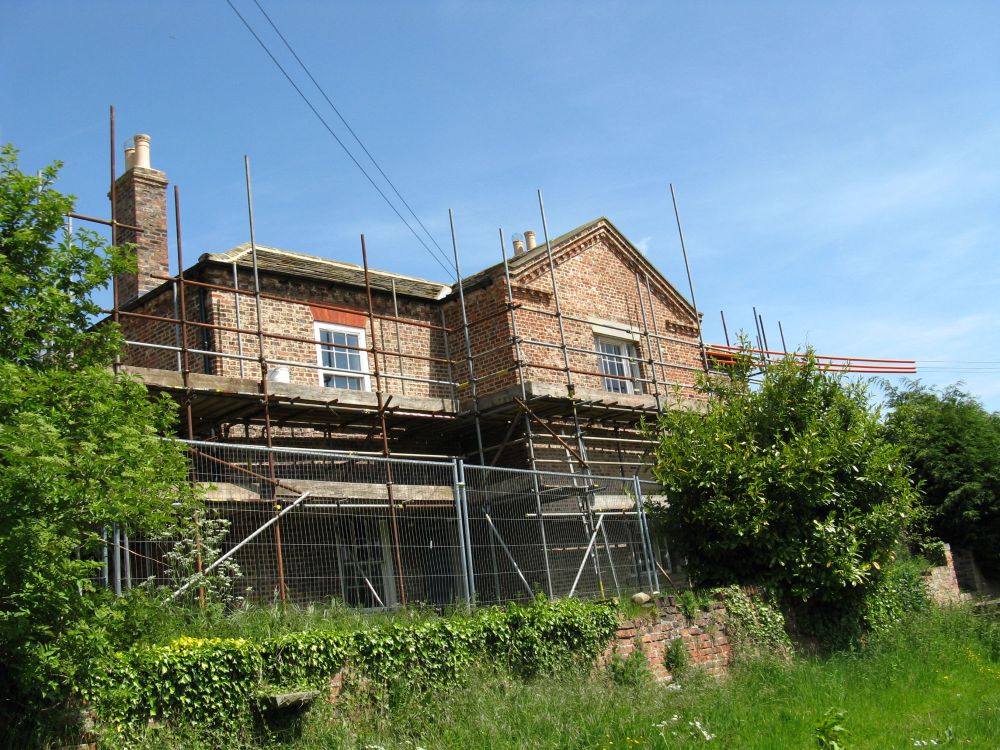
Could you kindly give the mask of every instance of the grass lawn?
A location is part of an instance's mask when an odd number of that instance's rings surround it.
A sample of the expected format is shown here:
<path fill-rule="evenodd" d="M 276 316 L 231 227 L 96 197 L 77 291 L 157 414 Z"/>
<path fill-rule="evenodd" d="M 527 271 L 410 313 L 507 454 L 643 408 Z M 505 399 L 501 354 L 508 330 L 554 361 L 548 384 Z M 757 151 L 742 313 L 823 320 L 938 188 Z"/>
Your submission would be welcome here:
<path fill-rule="evenodd" d="M 854 653 L 786 663 L 760 660 L 739 667 L 721 683 L 693 673 L 675 690 L 640 680 L 630 685 L 617 684 L 606 675 L 563 674 L 526 683 L 493 676 L 479 677 L 451 691 L 389 710 L 316 706 L 305 719 L 299 738 L 269 745 L 297 750 L 328 748 L 489 748 L 596 748 L 605 749 L 714 747 L 747 749 L 819 748 L 815 729 L 829 711 L 845 713 L 841 723 L 848 733 L 829 735 L 845 748 L 908 748 L 948 743 L 958 747 L 1000 749 L 1000 639 L 976 636 L 981 624 L 965 611 L 925 613 Z"/>

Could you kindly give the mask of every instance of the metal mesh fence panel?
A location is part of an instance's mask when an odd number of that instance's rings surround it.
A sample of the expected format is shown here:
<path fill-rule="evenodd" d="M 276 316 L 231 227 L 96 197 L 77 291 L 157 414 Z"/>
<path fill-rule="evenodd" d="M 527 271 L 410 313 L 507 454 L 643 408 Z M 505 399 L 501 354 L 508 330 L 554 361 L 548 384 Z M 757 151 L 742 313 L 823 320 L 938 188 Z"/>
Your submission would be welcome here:
<path fill-rule="evenodd" d="M 574 596 L 592 598 L 619 596 L 654 588 L 647 538 L 633 479 L 466 466 L 464 470 L 475 586 L 478 601 L 485 603 L 525 600 L 540 592 L 556 597 Z"/>
<path fill-rule="evenodd" d="M 337 600 L 358 608 L 389 608 L 417 604 L 441 608 L 458 603 L 527 601 L 535 596 L 603 598 L 659 588 L 641 502 L 642 486 L 637 480 L 464 465 L 461 460 L 423 461 L 327 451 L 183 441 L 189 454 L 192 480 L 202 491 L 206 502 L 197 517 L 179 525 L 175 534 L 155 539 L 133 534 L 126 551 L 128 584 L 146 581 L 195 595 L 196 586 L 260 602 L 285 601 L 301 604 Z M 208 580 L 195 577 L 198 570 L 212 574 Z"/>
<path fill-rule="evenodd" d="M 192 480 L 204 491 L 206 510 L 194 529 L 204 529 L 203 539 L 140 540 L 132 543 L 132 555 L 143 563 L 134 574 L 171 587 L 191 572 L 191 562 L 201 553 L 203 569 L 220 556 L 231 552 L 233 592 L 260 601 L 285 599 L 302 604 L 336 598 L 356 607 L 391 607 L 418 602 L 442 607 L 465 599 L 465 579 L 453 463 L 416 461 L 319 451 L 273 449 L 251 446 L 188 442 Z M 184 570 L 177 570 L 177 549 L 187 553 Z M 270 527 L 250 538 L 270 521 Z M 274 523 L 277 513 L 289 509 Z"/>

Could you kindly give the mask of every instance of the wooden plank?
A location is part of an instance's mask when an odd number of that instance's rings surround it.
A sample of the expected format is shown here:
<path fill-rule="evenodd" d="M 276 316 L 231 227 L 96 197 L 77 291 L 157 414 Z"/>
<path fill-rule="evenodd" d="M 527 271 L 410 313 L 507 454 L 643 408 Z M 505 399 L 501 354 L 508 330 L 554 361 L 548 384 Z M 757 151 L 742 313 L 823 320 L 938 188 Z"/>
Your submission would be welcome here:
<path fill-rule="evenodd" d="M 277 487 L 276 494 L 282 496 L 299 494 L 309 491 L 311 498 L 370 501 L 380 501 L 385 502 L 389 500 L 388 487 L 384 484 L 288 479 L 278 478 L 285 487 Z M 411 485 L 393 483 L 392 494 L 394 500 L 408 502 L 413 501 L 454 502 L 453 487 L 444 485 Z"/>
<path fill-rule="evenodd" d="M 235 501 L 260 500 L 261 496 L 256 492 L 240 485 L 231 483 L 219 482 L 212 483 L 206 482 L 199 482 L 195 485 L 204 492 L 205 499 L 211 501 Z"/>

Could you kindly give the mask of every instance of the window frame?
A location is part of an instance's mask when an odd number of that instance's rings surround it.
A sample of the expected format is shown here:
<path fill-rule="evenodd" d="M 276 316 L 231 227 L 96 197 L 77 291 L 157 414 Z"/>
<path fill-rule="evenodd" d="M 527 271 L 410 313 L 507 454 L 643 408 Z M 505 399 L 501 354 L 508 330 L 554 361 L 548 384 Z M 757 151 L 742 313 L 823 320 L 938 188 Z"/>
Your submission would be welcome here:
<path fill-rule="evenodd" d="M 314 325 L 314 338 L 316 342 L 316 361 L 319 368 L 318 373 L 319 384 L 326 388 L 336 388 L 336 386 L 326 384 L 325 379 L 327 375 L 339 375 L 360 378 L 362 385 L 361 389 L 341 389 L 345 390 L 358 390 L 364 392 L 371 392 L 371 378 L 368 360 L 367 341 L 367 334 L 366 329 L 338 324 L 316 321 Z M 324 348 L 336 347 L 336 344 L 321 341 L 323 331 L 341 332 L 358 336 L 358 353 L 362 370 L 343 370 L 326 366 L 323 360 Z M 349 352 L 356 351 L 350 348 Z"/>
<path fill-rule="evenodd" d="M 601 374 L 602 387 L 606 392 L 624 395 L 644 395 L 641 364 L 637 343 L 631 338 L 609 336 L 598 332 L 595 336 L 595 349 L 598 361 L 598 370 Z M 613 360 L 623 363 L 627 373 L 620 374 L 606 372 L 604 365 L 605 360 Z M 602 344 L 622 346 L 624 353 L 620 355 L 607 353 L 601 350 Z M 614 383 L 624 383 L 626 390 L 622 391 L 609 386 Z"/>

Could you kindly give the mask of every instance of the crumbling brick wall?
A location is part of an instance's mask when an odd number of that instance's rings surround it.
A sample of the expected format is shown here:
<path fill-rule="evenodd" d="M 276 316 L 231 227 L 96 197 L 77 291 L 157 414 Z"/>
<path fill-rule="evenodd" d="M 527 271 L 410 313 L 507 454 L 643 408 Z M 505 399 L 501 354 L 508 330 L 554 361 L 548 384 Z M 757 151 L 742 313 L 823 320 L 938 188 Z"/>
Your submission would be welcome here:
<path fill-rule="evenodd" d="M 642 651 L 655 678 L 659 681 L 669 682 L 674 679 L 667 666 L 667 656 L 674 641 L 680 638 L 687 650 L 689 664 L 714 675 L 723 675 L 731 662 L 732 650 L 726 630 L 726 607 L 720 602 L 713 602 L 706 611 L 701 611 L 693 618 L 688 618 L 681 610 L 675 597 L 665 596 L 653 600 L 649 616 L 623 621 L 618 628 L 615 638 L 601 658 L 600 663 L 607 664 L 616 655 L 625 659 L 637 649 Z"/>

